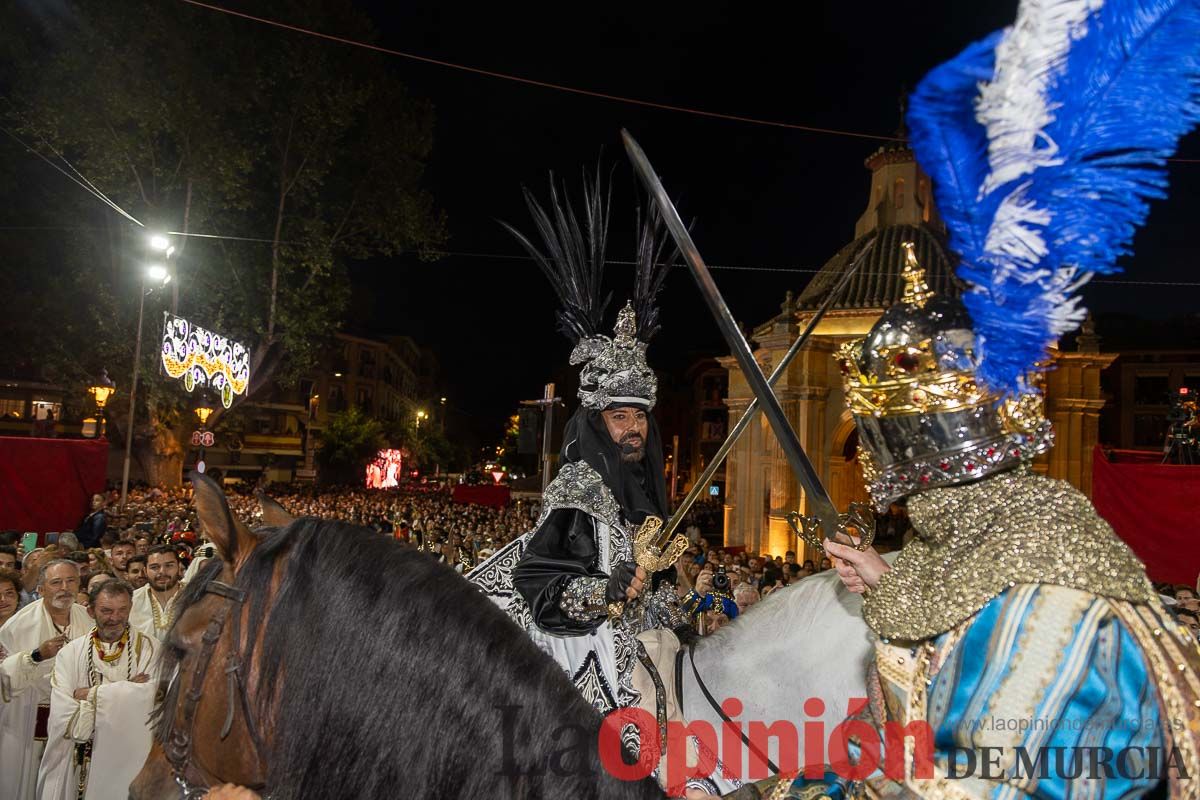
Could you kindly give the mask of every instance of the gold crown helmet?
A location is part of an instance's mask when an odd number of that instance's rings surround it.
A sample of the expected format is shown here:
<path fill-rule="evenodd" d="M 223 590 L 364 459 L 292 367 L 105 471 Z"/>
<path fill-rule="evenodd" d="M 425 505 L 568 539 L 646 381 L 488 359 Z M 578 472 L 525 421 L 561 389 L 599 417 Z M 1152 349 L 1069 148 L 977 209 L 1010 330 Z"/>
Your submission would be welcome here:
<path fill-rule="evenodd" d="M 1053 433 L 1042 412 L 1042 396 L 1033 393 L 1005 400 L 976 382 L 975 338 L 968 312 L 958 299 L 936 295 L 929 290 L 910 241 L 903 243 L 905 288 L 902 300 L 887 310 L 864 338 L 846 343 L 839 351 L 847 403 L 856 421 L 859 437 L 859 460 L 874 504 L 880 512 L 899 499 L 924 490 L 969 482 L 1025 463 L 1052 446 Z"/>

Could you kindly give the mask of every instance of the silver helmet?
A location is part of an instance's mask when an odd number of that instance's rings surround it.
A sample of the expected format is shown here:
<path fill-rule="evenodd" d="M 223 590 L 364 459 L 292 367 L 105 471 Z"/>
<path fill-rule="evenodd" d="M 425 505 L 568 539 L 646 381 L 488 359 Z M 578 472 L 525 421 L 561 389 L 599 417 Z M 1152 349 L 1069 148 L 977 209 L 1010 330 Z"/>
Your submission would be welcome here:
<path fill-rule="evenodd" d="M 582 339 L 576 344 L 570 358 L 571 365 L 583 364 L 578 395 L 584 407 L 603 410 L 613 405 L 635 405 L 650 411 L 656 403 L 657 377 L 646 361 L 647 343 L 637 338 L 638 326 L 632 302 L 628 302 L 619 314 L 613 338 L 598 335 Z"/>
<path fill-rule="evenodd" d="M 886 311 L 864 338 L 847 343 L 839 353 L 847 400 L 859 432 L 859 458 L 870 494 L 878 511 L 903 497 L 932 488 L 969 482 L 1022 464 L 1048 449 L 1054 441 L 1050 425 L 1044 418 L 1041 395 L 1029 394 L 1006 400 L 976 382 L 975 336 L 967 309 L 955 298 L 936 296 L 928 288 L 910 242 L 905 244 L 904 298 Z"/>

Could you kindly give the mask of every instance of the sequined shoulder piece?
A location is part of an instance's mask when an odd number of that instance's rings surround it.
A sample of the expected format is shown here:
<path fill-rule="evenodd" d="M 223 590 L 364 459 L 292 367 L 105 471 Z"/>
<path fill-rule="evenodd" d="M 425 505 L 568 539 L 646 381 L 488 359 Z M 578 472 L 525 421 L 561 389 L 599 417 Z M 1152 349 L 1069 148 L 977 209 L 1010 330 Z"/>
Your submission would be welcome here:
<path fill-rule="evenodd" d="M 547 487 L 543 495 L 542 515 L 534 529 L 538 528 L 552 510 L 563 508 L 573 508 L 584 512 L 611 526 L 620 527 L 619 505 L 600 475 L 584 461 L 564 464 L 557 475 Z"/>
<path fill-rule="evenodd" d="M 1088 499 L 1066 482 L 1020 471 L 1007 473 L 967 485 L 933 490 L 909 498 L 908 512 L 918 535 L 908 543 L 879 583 L 864 599 L 863 615 L 868 624 L 881 638 L 911 641 L 933 638 L 969 618 L 1002 592 L 1019 584 L 1057 585 L 1112 599 L 1146 604 L 1155 596 L 1140 561 L 1097 513 Z"/>

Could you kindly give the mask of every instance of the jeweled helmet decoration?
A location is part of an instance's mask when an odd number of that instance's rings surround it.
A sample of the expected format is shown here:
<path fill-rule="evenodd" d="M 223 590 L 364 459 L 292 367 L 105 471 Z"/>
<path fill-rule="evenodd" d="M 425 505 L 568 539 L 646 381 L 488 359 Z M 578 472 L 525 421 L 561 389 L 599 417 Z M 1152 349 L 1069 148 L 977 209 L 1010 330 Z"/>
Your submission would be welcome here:
<path fill-rule="evenodd" d="M 929 290 L 910 241 L 905 243 L 904 298 L 885 312 L 865 338 L 846 343 L 839 352 L 847 403 L 856 421 L 859 437 L 859 458 L 867 485 L 877 510 L 884 511 L 892 502 L 920 491 L 972 481 L 1023 464 L 1050 447 L 1054 438 L 1049 423 L 1043 418 L 1041 396 L 1029 392 L 1014 400 L 1005 400 L 976 381 L 977 354 L 970 316 L 960 300 L 936 295 Z"/>
<path fill-rule="evenodd" d="M 569 363 L 582 366 L 578 396 L 585 408 L 603 411 L 615 405 L 637 406 L 649 411 L 656 404 L 657 378 L 645 359 L 648 343 L 659 329 L 658 294 L 679 253 L 668 250 L 661 214 L 653 203 L 636 211 L 635 269 L 632 298 L 618 314 L 613 337 L 599 333 L 611 295 L 603 290 L 610 201 L 602 171 L 598 166 L 594 178 L 584 177 L 581 204 L 572 205 L 565 187 L 561 191 L 551 175 L 549 204 L 544 206 L 527 190 L 524 197 L 540 237 L 540 247 L 512 226 L 504 223 L 546 275 L 559 298 L 558 329 L 574 344 Z"/>
<path fill-rule="evenodd" d="M 650 411 L 656 403 L 657 377 L 646 361 L 647 344 L 637 337 L 637 319 L 631 301 L 619 312 L 613 338 L 599 335 L 581 339 L 573 349 L 570 359 L 572 365 L 583 364 L 578 394 L 583 406 L 597 410 L 604 410 L 616 405 L 634 405 Z"/>

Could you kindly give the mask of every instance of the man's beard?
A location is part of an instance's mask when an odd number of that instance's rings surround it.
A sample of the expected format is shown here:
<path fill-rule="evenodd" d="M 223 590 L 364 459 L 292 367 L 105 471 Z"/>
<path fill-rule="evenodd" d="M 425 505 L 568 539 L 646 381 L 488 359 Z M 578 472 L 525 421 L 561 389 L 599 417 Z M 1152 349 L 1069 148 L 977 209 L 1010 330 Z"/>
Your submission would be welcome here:
<path fill-rule="evenodd" d="M 99 639 L 105 643 L 109 644 L 119 641 L 127 626 L 126 621 L 119 624 L 115 623 L 108 625 L 97 625 L 97 634 Z"/>
<path fill-rule="evenodd" d="M 168 591 L 174 587 L 179 581 L 178 576 L 160 576 L 152 579 L 151 582 L 153 589 L 160 592 Z"/>
<path fill-rule="evenodd" d="M 135 590 L 146 585 L 147 581 L 144 575 L 138 575 L 134 576 L 128 576 L 128 581 Z"/>
<path fill-rule="evenodd" d="M 60 592 L 52 596 L 49 600 L 50 605 L 57 610 L 68 610 L 75 601 L 74 594 L 67 592 Z"/>
<path fill-rule="evenodd" d="M 642 461 L 645 455 L 645 439 L 639 436 L 626 434 L 621 440 L 619 444 L 621 455 L 621 461 L 628 463 L 633 463 Z"/>

